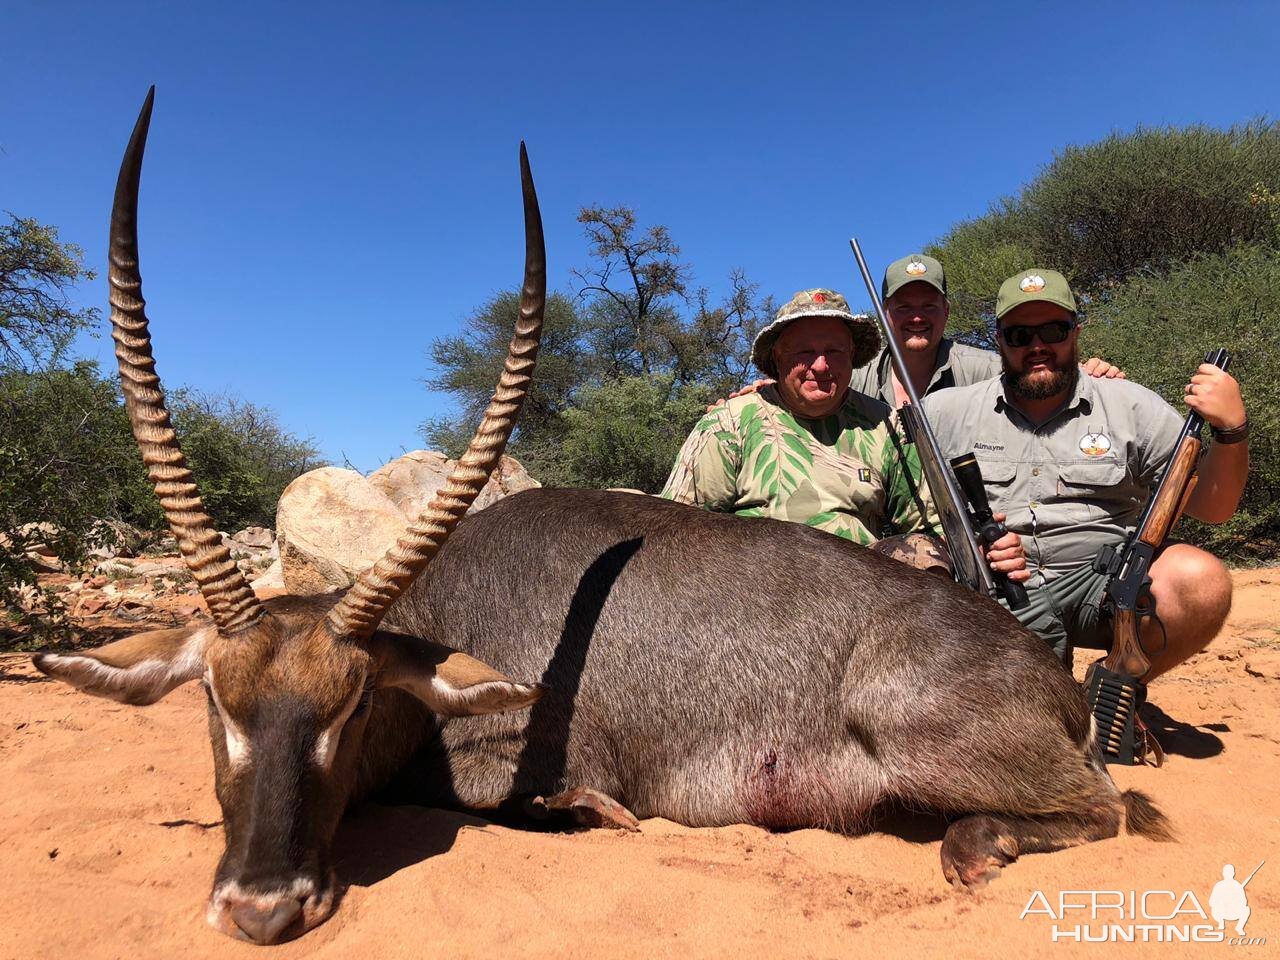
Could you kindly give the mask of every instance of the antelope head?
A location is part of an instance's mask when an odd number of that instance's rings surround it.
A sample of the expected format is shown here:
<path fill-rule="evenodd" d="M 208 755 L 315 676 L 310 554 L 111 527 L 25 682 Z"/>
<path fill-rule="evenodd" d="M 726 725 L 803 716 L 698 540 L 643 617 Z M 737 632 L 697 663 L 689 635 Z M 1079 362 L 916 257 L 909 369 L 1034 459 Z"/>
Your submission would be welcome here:
<path fill-rule="evenodd" d="M 459 716 L 518 709 L 532 704 L 542 692 L 538 685 L 516 683 L 482 662 L 437 644 L 378 629 L 389 607 L 426 567 L 496 467 L 527 393 L 539 343 L 545 300 L 545 257 L 539 209 L 523 143 L 520 156 L 525 219 L 526 261 L 519 320 L 501 378 L 481 425 L 448 482 L 393 547 L 343 594 L 319 598 L 282 597 L 264 603 L 256 597 L 215 530 L 176 440 L 155 366 L 141 288 L 136 227 L 140 174 L 155 88 L 147 96 L 122 162 L 114 199 L 110 235 L 110 294 L 113 337 L 128 414 L 144 463 L 177 542 L 214 622 L 144 633 L 93 650 L 72 654 L 38 653 L 34 664 L 46 674 L 95 695 L 138 706 L 153 703 L 184 682 L 200 681 L 204 688 L 226 842 L 208 905 L 207 920 L 223 933 L 264 945 L 287 939 L 320 924 L 333 912 L 338 887 L 329 859 L 333 835 L 353 791 L 371 701 L 379 689 L 397 686 L 440 715 Z"/>

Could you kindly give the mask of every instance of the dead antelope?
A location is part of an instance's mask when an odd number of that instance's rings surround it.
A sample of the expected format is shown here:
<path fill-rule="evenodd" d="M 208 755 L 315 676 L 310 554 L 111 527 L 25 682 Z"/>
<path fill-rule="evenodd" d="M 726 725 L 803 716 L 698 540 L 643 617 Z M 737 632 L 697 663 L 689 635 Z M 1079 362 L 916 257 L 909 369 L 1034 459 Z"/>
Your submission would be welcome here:
<path fill-rule="evenodd" d="M 519 326 L 494 400 L 456 475 L 400 542 L 343 595 L 258 602 L 218 542 L 174 439 L 151 357 L 136 254 L 136 191 L 151 104 L 149 98 L 124 158 L 112 219 L 112 317 L 130 418 L 158 493 L 215 623 L 144 634 L 78 655 L 38 655 L 38 668 L 94 694 L 149 704 L 186 680 L 203 681 L 226 843 L 209 902 L 208 921 L 224 932 L 264 944 L 295 936 L 332 912 L 337 885 L 328 860 L 337 822 L 351 802 L 384 789 L 419 801 L 570 817 L 582 824 L 633 827 L 637 817 L 661 816 L 694 826 L 736 823 L 856 831 L 879 805 L 892 802 L 939 811 L 952 819 L 940 848 L 944 875 L 955 884 L 979 885 L 1017 856 L 1114 836 L 1127 816 L 1129 831 L 1163 837 L 1167 822 L 1140 794 L 1115 789 L 1091 740 L 1089 714 L 1079 688 L 1045 645 L 992 602 L 824 533 L 793 524 L 718 515 L 641 495 L 542 489 L 509 497 L 451 530 L 498 460 L 529 382 L 545 298 L 545 267 L 536 197 L 522 152 L 526 225 L 526 271 Z"/>

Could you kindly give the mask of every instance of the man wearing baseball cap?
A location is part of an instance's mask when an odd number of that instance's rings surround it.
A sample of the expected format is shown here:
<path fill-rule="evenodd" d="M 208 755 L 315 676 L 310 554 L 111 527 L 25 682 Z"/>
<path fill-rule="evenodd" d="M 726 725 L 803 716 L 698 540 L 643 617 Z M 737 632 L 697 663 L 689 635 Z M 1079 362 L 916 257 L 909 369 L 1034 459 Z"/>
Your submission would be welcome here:
<path fill-rule="evenodd" d="M 1067 280 L 1058 271 L 1036 268 L 1010 276 L 999 289 L 996 310 L 1002 376 L 973 385 L 935 392 L 921 401 L 946 456 L 976 453 L 992 507 L 1007 514 L 1007 527 L 1022 537 L 1028 560 L 1030 605 L 1015 615 L 1048 640 L 1068 664 L 1074 647 L 1108 648 L 1111 629 L 1099 610 L 1107 577 L 1093 570 L 1093 560 L 1105 544 L 1119 544 L 1133 527 L 1172 455 L 1184 418 L 1154 392 L 1126 380 L 1082 377 L 1078 366 L 1078 308 Z M 1158 617 L 1146 619 L 1140 636 L 1153 667 L 1143 679 L 1148 682 L 1205 647 L 1221 627 L 1230 608 L 1231 582 L 1224 565 L 1211 554 L 1186 544 L 1170 543 L 1158 551 L 1150 572 Z M 1234 514 L 1248 473 L 1247 420 L 1238 382 L 1219 368 L 1203 363 L 1185 389 L 1185 404 L 1205 417 L 1214 438 L 1199 467 L 1199 482 L 1187 504 L 1186 513 L 1207 523 L 1222 523 Z"/>
<path fill-rule="evenodd" d="M 886 316 L 896 338 L 917 394 L 922 397 L 937 390 L 977 383 L 998 375 L 1001 371 L 999 353 L 957 342 L 943 335 L 949 314 L 946 273 L 938 260 L 922 253 L 915 253 L 895 261 L 886 269 L 882 282 L 881 295 Z M 855 369 L 852 381 L 853 389 L 878 397 L 896 409 L 906 401 L 907 395 L 893 370 L 890 350 L 886 345 L 870 363 Z M 1097 377 L 1123 378 L 1124 374 L 1117 368 L 1097 358 L 1090 358 L 1084 365 L 1085 372 Z"/>
<path fill-rule="evenodd" d="M 753 361 L 774 383 L 715 406 L 700 420 L 683 446 L 660 496 L 739 516 L 768 517 L 803 523 L 867 546 L 887 537 L 933 532 L 937 516 L 921 482 L 918 455 L 913 445 L 903 444 L 889 423 L 893 412 L 886 403 L 849 388 L 852 370 L 875 355 L 880 345 L 877 325 L 867 314 L 852 314 L 844 297 L 830 289 L 815 288 L 798 292 L 778 313 L 775 321 L 760 331 L 753 344 Z M 880 550 L 921 567 L 947 566 L 937 539 L 918 538 L 908 545 L 886 544 Z M 1025 565 L 1016 536 L 995 543 L 989 555 L 996 568 L 1009 573 Z"/>

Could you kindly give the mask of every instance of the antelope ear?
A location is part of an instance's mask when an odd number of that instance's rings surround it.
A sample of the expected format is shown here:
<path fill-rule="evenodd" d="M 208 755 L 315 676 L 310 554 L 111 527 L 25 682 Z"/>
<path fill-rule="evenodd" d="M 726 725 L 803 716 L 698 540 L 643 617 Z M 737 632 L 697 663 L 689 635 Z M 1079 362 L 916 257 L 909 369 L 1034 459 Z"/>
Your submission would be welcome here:
<path fill-rule="evenodd" d="M 67 683 L 90 694 L 133 705 L 144 705 L 156 702 L 179 685 L 198 678 L 204 673 L 204 647 L 216 634 L 216 629 L 211 624 L 137 634 L 99 648 L 73 654 L 41 653 L 33 657 L 34 665 L 44 674 Z"/>
<path fill-rule="evenodd" d="M 545 689 L 544 685 L 517 683 L 481 661 L 449 647 L 407 635 L 378 631 L 373 638 L 381 661 L 378 685 L 398 687 L 412 693 L 436 713 L 445 716 L 466 716 L 517 710 L 531 705 L 541 697 Z"/>

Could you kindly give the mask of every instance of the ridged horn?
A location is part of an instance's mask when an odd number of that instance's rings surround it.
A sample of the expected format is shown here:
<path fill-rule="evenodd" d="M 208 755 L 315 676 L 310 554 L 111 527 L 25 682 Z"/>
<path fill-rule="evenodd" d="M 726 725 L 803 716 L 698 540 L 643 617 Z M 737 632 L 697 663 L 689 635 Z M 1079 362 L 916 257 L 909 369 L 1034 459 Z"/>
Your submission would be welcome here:
<path fill-rule="evenodd" d="M 141 285 L 137 237 L 137 207 L 141 170 L 154 98 L 154 85 L 149 91 L 124 154 L 115 191 L 110 230 L 109 276 L 112 330 L 121 383 L 131 427 L 151 481 L 183 557 L 220 631 L 228 635 L 257 621 L 265 611 L 241 573 L 204 510 L 197 486 L 181 452 L 166 406 L 163 389 L 156 371 Z"/>
<path fill-rule="evenodd" d="M 422 573 L 483 488 L 500 459 L 530 386 L 541 334 L 546 297 L 546 263 L 541 218 L 524 142 L 519 148 L 524 207 L 526 258 L 518 321 L 500 379 L 480 425 L 466 451 L 438 493 L 400 539 L 374 566 L 363 572 L 327 617 L 329 625 L 337 635 L 358 640 L 368 639 L 393 602 Z"/>

